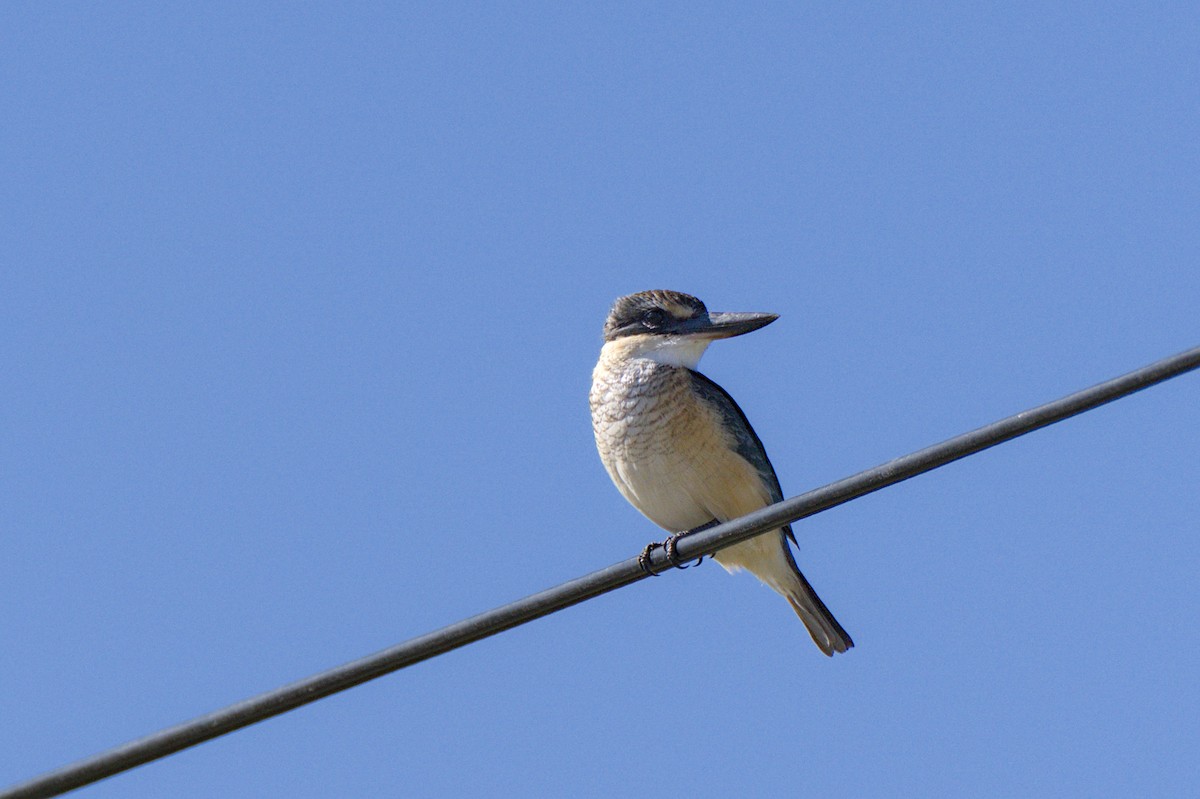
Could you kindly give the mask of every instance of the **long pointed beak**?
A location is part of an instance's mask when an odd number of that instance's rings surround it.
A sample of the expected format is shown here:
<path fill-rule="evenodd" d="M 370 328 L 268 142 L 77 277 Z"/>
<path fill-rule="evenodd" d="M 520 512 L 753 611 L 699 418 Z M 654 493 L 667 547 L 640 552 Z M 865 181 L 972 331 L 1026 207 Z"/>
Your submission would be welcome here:
<path fill-rule="evenodd" d="M 732 337 L 745 334 L 761 328 L 778 319 L 778 315 L 769 313 L 744 313 L 710 312 L 707 317 L 689 320 L 683 324 L 681 332 L 685 334 L 713 340 Z"/>

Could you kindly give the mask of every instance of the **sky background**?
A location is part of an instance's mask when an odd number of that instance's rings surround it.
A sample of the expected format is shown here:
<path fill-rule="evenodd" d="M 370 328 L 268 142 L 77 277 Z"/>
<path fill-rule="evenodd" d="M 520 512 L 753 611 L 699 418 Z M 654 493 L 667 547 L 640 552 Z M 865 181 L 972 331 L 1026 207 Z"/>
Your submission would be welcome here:
<path fill-rule="evenodd" d="M 652 287 L 689 291 L 716 310 L 777 312 L 781 320 L 761 332 L 713 346 L 700 367 L 736 397 L 762 437 L 789 497 L 1200 343 L 1200 12 L 1194 3 L 961 4 L 431 4 L 7 3 L 0 5 L 0 778 L 4 786 L 632 556 L 662 534 L 621 499 L 595 455 L 586 399 L 604 316 L 616 296 Z M 1193 374 L 797 524 L 801 566 L 858 646 L 847 656 L 823 658 L 783 600 L 751 578 L 708 566 L 644 582 L 85 789 L 86 797 L 571 796 L 1192 796 L 1200 776 L 1200 543 L 1200 377 Z"/>

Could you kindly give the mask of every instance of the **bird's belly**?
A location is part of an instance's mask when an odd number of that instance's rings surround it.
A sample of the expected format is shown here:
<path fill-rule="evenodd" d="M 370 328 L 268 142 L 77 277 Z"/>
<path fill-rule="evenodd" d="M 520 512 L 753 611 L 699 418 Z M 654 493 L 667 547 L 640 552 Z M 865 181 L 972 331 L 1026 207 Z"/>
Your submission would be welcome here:
<path fill-rule="evenodd" d="M 716 458 L 706 467 L 688 459 L 667 456 L 629 460 L 613 459 L 610 469 L 614 482 L 625 497 L 655 524 L 673 532 L 691 530 L 713 520 L 726 521 L 765 506 L 769 502 L 752 468 L 739 458 Z M 716 561 L 729 572 L 748 570 L 777 590 L 787 582 L 790 567 L 781 554 L 782 532 L 775 530 L 727 548 L 715 555 Z M 723 469 L 713 466 L 714 461 L 723 465 Z"/>
<path fill-rule="evenodd" d="M 694 465 L 669 453 L 659 457 L 632 459 L 615 459 L 613 471 L 614 481 L 631 504 L 657 525 L 671 531 L 683 531 L 702 525 L 714 518 L 700 497 L 695 496 L 691 489 L 699 483 Z"/>
<path fill-rule="evenodd" d="M 757 470 L 720 441 L 698 441 L 694 438 L 689 441 L 674 440 L 670 446 L 643 447 L 636 450 L 619 449 L 608 462 L 610 474 L 625 497 L 646 516 L 661 527 L 673 531 L 688 530 L 713 520 L 725 521 L 764 506 L 770 502 Z"/>
<path fill-rule="evenodd" d="M 769 503 L 769 490 L 756 468 L 740 455 L 718 412 L 695 397 L 687 370 L 645 367 L 650 371 L 611 378 L 598 365 L 591 396 L 594 432 L 599 453 L 614 483 L 629 502 L 656 524 L 671 531 L 689 530 L 715 519 L 723 522 Z"/>

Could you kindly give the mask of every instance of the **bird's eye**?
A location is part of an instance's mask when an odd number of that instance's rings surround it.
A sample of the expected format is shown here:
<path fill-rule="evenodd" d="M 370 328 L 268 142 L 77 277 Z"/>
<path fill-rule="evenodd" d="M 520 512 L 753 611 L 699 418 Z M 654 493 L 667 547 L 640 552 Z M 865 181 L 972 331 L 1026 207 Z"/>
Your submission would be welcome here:
<path fill-rule="evenodd" d="M 656 329 L 662 327 L 666 320 L 666 315 L 664 311 L 658 308 L 650 308 L 642 315 L 642 321 L 644 326 L 651 329 Z"/>

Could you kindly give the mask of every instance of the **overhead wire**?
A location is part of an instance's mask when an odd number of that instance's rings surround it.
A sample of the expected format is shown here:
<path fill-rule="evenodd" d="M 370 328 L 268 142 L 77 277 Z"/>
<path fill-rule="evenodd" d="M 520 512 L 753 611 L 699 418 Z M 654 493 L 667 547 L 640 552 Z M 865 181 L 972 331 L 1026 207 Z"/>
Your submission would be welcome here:
<path fill-rule="evenodd" d="M 625 586 L 674 567 L 662 547 L 651 551 L 646 559 L 631 558 L 355 660 L 107 750 L 0 791 L 0 799 L 38 799 L 60 795 L 301 706 Z M 1038 429 L 1092 409 L 1200 367 L 1200 347 L 1195 347 L 1099 384 L 1011 416 L 730 521 L 683 536 L 675 546 L 679 561 L 691 561 L 780 526 L 821 512 Z"/>

